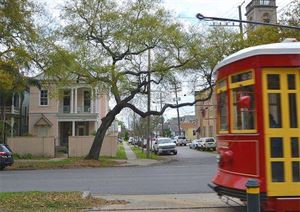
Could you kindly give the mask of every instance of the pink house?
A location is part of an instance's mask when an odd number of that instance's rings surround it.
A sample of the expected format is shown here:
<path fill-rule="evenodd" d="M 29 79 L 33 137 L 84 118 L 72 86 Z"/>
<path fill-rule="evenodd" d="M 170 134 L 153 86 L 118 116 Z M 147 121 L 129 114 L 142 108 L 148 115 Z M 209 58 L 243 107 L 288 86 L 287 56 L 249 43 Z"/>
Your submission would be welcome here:
<path fill-rule="evenodd" d="M 63 146 L 68 147 L 69 141 L 69 136 L 86 136 L 93 135 L 100 125 L 101 123 L 101 119 L 107 114 L 109 107 L 109 100 L 108 95 L 100 93 L 98 89 L 82 83 L 75 83 L 73 84 L 59 89 L 54 85 L 48 86 L 40 89 L 36 87 L 30 87 L 29 114 L 29 133 L 34 136 L 41 137 L 54 137 L 56 146 Z"/>

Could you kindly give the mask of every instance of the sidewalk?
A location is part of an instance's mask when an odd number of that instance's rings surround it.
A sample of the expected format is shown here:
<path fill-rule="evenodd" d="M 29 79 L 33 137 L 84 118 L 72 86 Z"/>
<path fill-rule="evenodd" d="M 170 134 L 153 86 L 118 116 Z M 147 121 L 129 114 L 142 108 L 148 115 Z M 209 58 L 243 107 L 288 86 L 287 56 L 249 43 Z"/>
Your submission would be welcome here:
<path fill-rule="evenodd" d="M 127 163 L 125 164 L 120 165 L 123 166 L 147 166 L 157 164 L 159 164 L 167 161 L 162 160 L 144 159 L 137 159 L 136 155 L 135 154 L 131 149 L 127 142 L 123 142 L 123 147 L 124 145 L 125 152 L 127 156 Z"/>
<path fill-rule="evenodd" d="M 237 200 L 239 202 L 233 202 L 229 201 L 230 205 L 225 203 L 214 193 L 201 193 L 197 194 L 178 194 L 156 195 L 102 195 L 94 194 L 93 197 L 109 200 L 124 200 L 128 202 L 128 204 L 112 205 L 108 205 L 98 208 L 93 209 L 87 211 L 195 211 L 222 212 L 245 212 L 246 208 L 241 206 L 242 203 Z"/>

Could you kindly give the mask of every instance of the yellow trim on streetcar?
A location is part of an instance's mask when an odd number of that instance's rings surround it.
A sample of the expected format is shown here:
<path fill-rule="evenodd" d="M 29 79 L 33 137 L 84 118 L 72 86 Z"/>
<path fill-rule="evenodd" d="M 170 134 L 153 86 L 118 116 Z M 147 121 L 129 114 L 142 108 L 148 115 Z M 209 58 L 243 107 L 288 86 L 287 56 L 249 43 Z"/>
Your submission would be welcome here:
<path fill-rule="evenodd" d="M 267 194 L 269 196 L 300 196 L 300 189 L 295 189 L 300 186 L 300 182 L 294 182 L 292 172 L 292 162 L 296 162 L 300 161 L 300 158 L 293 158 L 291 154 L 291 138 L 296 137 L 300 145 L 300 110 L 297 111 L 297 128 L 290 128 L 290 116 L 289 94 L 296 94 L 296 109 L 300 108 L 300 71 L 296 68 L 267 68 L 262 70 L 263 84 L 263 98 L 265 141 L 266 172 Z M 280 95 L 281 121 L 281 128 L 270 128 L 269 123 L 269 118 L 270 110 L 269 112 L 268 94 L 276 94 L 276 93 Z M 271 138 L 282 138 L 283 153 L 282 157 L 272 157 L 271 152 Z M 272 163 L 279 163 L 283 164 L 283 182 L 272 182 Z M 269 90 L 267 86 L 268 85 L 267 78 L 267 74 L 274 74 L 279 75 L 280 83 L 280 87 L 278 90 L 272 89 Z M 290 74 L 295 75 L 295 90 L 288 89 L 288 75 Z"/>
<path fill-rule="evenodd" d="M 258 186 L 257 188 L 247 188 L 246 191 L 248 194 L 259 194 L 260 190 Z"/>

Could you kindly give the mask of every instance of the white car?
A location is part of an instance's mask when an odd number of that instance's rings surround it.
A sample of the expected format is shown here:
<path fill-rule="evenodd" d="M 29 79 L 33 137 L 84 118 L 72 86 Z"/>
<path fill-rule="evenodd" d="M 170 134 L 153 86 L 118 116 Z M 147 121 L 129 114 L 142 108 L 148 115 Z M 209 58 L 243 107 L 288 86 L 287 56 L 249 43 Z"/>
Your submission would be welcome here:
<path fill-rule="evenodd" d="M 186 146 L 187 144 L 187 140 L 185 136 L 175 136 L 174 138 L 176 141 L 176 145 L 181 146 L 182 145 Z"/>
<path fill-rule="evenodd" d="M 170 138 L 161 137 L 156 139 L 153 145 L 153 150 L 155 154 L 169 153 L 173 153 L 175 155 L 177 154 L 176 145 Z"/>
<path fill-rule="evenodd" d="M 190 149 L 198 149 L 200 146 L 200 140 L 198 139 L 196 139 L 192 141 L 189 145 Z"/>
<path fill-rule="evenodd" d="M 200 138 L 200 144 L 199 149 L 204 150 L 216 150 L 216 142 L 214 138 L 212 137 L 203 137 L 205 138 Z"/>

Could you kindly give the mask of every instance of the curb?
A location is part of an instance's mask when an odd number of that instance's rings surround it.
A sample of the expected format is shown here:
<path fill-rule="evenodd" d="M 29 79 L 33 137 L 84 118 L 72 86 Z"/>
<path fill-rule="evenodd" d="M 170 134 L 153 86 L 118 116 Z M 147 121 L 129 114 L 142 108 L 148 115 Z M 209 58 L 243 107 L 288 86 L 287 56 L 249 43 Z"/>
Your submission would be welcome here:
<path fill-rule="evenodd" d="M 215 193 L 199 193 L 197 194 L 172 194 L 150 195 L 111 195 L 91 194 L 95 198 L 101 198 L 107 200 L 121 200 L 127 202 L 127 204 L 115 204 L 103 206 L 102 207 L 89 209 L 88 211 L 162 211 L 166 210 L 171 211 L 175 210 L 182 211 L 206 211 L 243 212 L 245 211 L 245 206 L 238 202 L 226 203 L 219 198 Z"/>

